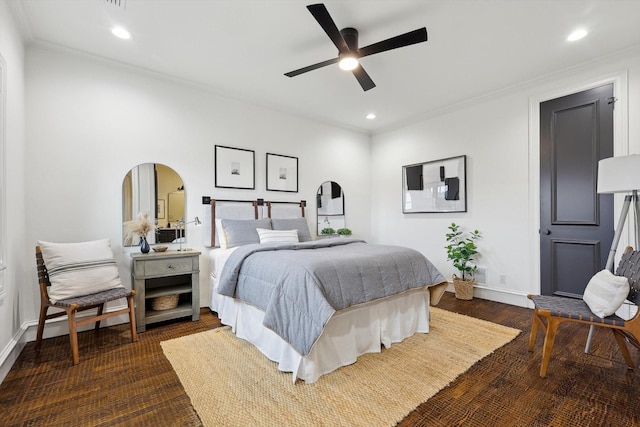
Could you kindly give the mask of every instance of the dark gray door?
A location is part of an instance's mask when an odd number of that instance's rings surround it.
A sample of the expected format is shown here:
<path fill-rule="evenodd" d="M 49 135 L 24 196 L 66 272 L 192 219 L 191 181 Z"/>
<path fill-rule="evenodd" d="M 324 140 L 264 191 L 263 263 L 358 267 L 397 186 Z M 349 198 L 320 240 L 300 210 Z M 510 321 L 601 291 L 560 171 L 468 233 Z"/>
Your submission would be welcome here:
<path fill-rule="evenodd" d="M 604 268 L 614 234 L 613 195 L 600 195 L 596 193 L 598 160 L 613 156 L 613 83 L 596 88 L 548 101 L 540 104 L 540 234 L 541 294 L 581 297 L 588 281 L 596 272 Z"/>

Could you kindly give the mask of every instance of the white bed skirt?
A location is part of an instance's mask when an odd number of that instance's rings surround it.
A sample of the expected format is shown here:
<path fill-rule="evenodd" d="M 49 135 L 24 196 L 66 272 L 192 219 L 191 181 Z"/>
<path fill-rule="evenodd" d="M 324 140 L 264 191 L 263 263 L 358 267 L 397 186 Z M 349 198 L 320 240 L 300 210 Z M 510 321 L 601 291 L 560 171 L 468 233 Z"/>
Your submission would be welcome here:
<path fill-rule="evenodd" d="M 427 287 L 410 290 L 398 295 L 367 303 L 336 312 L 328 322 L 323 333 L 313 346 L 310 353 L 303 357 L 281 338 L 261 323 L 265 313 L 255 307 L 231 298 L 220 295 L 215 292 L 215 278 L 212 277 L 211 301 L 210 308 L 217 313 L 222 323 L 230 326 L 237 337 L 247 340 L 255 346 L 267 357 L 278 364 L 278 370 L 285 372 L 292 372 L 294 381 L 299 378 L 309 383 L 316 382 L 320 376 L 356 362 L 357 358 L 364 353 L 381 352 L 381 345 L 388 347 L 416 333 L 429 333 L 429 307 L 430 293 Z"/>

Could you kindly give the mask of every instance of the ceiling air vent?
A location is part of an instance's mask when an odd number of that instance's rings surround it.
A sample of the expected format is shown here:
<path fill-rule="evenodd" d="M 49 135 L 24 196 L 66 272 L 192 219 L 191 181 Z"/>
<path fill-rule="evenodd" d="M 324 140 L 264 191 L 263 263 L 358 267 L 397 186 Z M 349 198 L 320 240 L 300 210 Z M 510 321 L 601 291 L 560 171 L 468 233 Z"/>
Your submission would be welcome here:
<path fill-rule="evenodd" d="M 104 0 L 104 2 L 121 8 L 124 9 L 126 8 L 126 0 Z"/>

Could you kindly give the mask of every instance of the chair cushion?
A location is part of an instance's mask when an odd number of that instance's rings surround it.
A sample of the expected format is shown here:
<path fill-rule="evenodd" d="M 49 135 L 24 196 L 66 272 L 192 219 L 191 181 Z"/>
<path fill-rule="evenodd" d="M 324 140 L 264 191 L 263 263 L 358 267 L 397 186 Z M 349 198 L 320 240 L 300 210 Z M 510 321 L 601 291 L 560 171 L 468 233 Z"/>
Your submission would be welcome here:
<path fill-rule="evenodd" d="M 560 317 L 568 319 L 573 319 L 613 325 L 624 325 L 625 320 L 614 314 L 603 318 L 597 317 L 582 299 L 556 296 L 531 295 L 530 298 L 538 310 L 548 310 L 551 316 Z"/>
<path fill-rule="evenodd" d="M 57 301 L 55 306 L 69 307 L 73 304 L 77 304 L 78 308 L 80 309 L 115 300 L 128 297 L 132 291 L 124 288 L 117 288 L 83 296 L 73 297 L 66 299 Z"/>
<path fill-rule="evenodd" d="M 593 313 L 602 318 L 612 315 L 620 308 L 629 293 L 630 287 L 628 279 L 622 276 L 616 276 L 608 270 L 605 269 L 595 274 L 588 283 L 583 295 L 583 299 Z"/>
<path fill-rule="evenodd" d="M 38 241 L 51 284 L 48 291 L 51 302 L 95 293 L 112 289 L 124 288 L 121 281 L 116 263 L 110 245 L 109 239 L 103 239 L 94 241 L 74 243 L 55 243 L 43 241 Z"/>

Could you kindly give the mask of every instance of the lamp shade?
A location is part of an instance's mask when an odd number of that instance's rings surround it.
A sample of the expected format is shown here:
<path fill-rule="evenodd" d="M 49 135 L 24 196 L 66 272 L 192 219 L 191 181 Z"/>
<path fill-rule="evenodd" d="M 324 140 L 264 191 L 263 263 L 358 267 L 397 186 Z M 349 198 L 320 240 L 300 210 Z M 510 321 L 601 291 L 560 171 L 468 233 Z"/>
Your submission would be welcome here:
<path fill-rule="evenodd" d="M 598 170 L 597 193 L 609 193 L 630 192 L 634 190 L 640 190 L 640 155 L 635 155 L 613 157 L 600 160 L 598 166 Z"/>

